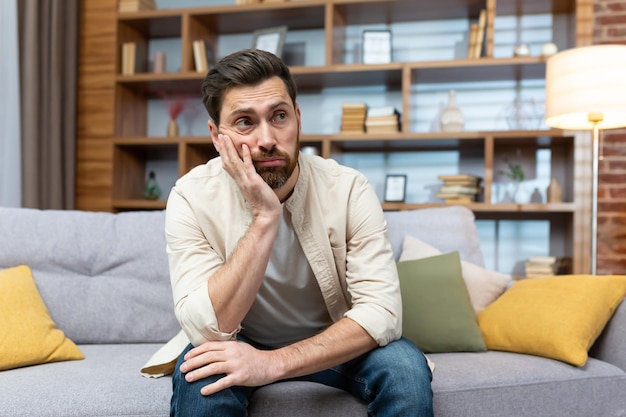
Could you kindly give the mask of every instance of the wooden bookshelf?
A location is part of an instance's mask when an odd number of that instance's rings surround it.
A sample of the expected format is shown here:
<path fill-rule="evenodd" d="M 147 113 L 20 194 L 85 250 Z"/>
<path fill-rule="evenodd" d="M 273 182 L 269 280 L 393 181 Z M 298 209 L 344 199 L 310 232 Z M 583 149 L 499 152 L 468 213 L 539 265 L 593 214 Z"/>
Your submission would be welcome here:
<path fill-rule="evenodd" d="M 365 134 L 304 134 L 301 138 L 303 145 L 315 146 L 325 158 L 343 152 L 416 152 L 434 149 L 468 149 L 483 160 L 482 174 L 485 200 L 467 205 L 480 218 L 547 219 L 555 223 L 573 260 L 573 272 L 588 271 L 590 192 L 590 146 L 585 135 L 560 131 L 471 131 L 452 134 L 439 132 L 423 133 L 411 131 L 412 116 L 410 97 L 415 86 L 421 83 L 477 82 L 500 80 L 533 80 L 545 77 L 545 58 L 536 56 L 524 57 L 494 58 L 494 16 L 549 14 L 565 17 L 576 25 L 573 33 L 559 33 L 569 47 L 587 45 L 592 38 L 592 27 L 586 23 L 593 14 L 593 3 L 583 0 L 483 0 L 425 0 L 319 0 L 187 8 L 117 13 L 117 0 L 82 0 L 80 48 L 76 192 L 76 208 L 87 210 L 112 211 L 164 209 L 165 201 L 143 201 L 140 191 L 145 179 L 146 158 L 153 157 L 169 159 L 176 164 L 179 176 L 216 155 L 208 135 L 172 138 L 150 137 L 147 131 L 147 102 L 161 93 L 197 94 L 203 75 L 195 71 L 192 47 L 193 40 L 203 40 L 215 50 L 220 36 L 247 33 L 260 29 L 287 24 L 290 30 L 321 30 L 324 34 L 324 59 L 319 65 L 291 67 L 300 90 L 312 94 L 323 94 L 324 89 L 342 86 L 360 87 L 378 85 L 402 95 L 402 130 L 382 137 Z M 480 58 L 405 62 L 371 65 L 344 62 L 347 33 L 351 26 L 358 25 L 467 19 L 475 22 L 483 8 L 487 11 L 485 56 Z M 494 179 L 494 155 L 505 147 L 550 148 L 555 155 L 553 170 L 558 174 L 565 196 L 563 203 L 491 204 L 491 189 Z M 180 70 L 175 72 L 122 74 L 121 44 L 135 41 L 143 55 L 136 59 L 147 60 L 147 46 L 152 39 L 175 38 L 180 40 Z M 384 210 L 403 210 L 437 206 L 446 204 L 383 203 Z"/>

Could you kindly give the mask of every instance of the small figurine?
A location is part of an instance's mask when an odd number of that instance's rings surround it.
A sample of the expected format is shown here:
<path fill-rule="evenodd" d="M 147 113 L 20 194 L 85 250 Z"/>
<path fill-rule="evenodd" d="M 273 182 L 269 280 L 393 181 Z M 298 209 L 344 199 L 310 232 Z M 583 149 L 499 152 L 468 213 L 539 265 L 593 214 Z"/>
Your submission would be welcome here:
<path fill-rule="evenodd" d="M 156 200 L 160 197 L 161 193 L 161 189 L 157 183 L 154 171 L 150 171 L 148 179 L 145 185 L 143 190 L 143 194 L 144 198 L 151 200 Z"/>
<path fill-rule="evenodd" d="M 521 57 L 530 55 L 530 50 L 528 46 L 528 45 L 522 43 L 522 44 L 517 45 L 514 49 L 514 56 Z"/>

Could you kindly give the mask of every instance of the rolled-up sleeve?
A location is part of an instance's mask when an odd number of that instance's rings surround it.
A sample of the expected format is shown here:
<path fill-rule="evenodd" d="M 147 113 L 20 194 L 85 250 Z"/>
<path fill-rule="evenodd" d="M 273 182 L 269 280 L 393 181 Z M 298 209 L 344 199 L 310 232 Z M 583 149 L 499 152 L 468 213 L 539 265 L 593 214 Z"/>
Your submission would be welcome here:
<path fill-rule="evenodd" d="M 346 270 L 345 275 L 348 291 L 351 297 L 351 307 L 344 315 L 361 325 L 379 345 L 383 346 L 401 337 L 402 329 L 402 303 L 399 282 L 395 260 L 387 234 L 386 223 L 379 200 L 371 186 L 363 179 L 352 192 L 348 206 L 346 237 Z"/>
<path fill-rule="evenodd" d="M 224 262 L 224 255 L 217 253 L 207 240 L 198 220 L 188 202 L 175 186 L 168 197 L 165 226 L 170 273 L 175 309 L 175 314 L 182 328 L 193 345 L 197 346 L 208 341 L 220 341 L 233 339 L 240 329 L 228 333 L 220 332 L 217 318 L 209 296 L 208 287 L 208 280 L 221 266 Z"/>

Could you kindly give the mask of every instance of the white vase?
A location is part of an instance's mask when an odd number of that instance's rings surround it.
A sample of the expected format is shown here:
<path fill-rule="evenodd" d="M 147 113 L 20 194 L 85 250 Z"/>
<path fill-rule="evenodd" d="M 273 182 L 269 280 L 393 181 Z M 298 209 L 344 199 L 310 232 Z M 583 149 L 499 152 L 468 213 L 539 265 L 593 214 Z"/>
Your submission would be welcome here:
<path fill-rule="evenodd" d="M 443 110 L 440 117 L 440 125 L 441 131 L 446 132 L 454 132 L 463 131 L 464 125 L 464 118 L 456 102 L 456 95 L 454 89 L 449 92 L 448 104 Z"/>
<path fill-rule="evenodd" d="M 531 198 L 531 194 L 526 186 L 527 185 L 522 182 L 520 182 L 516 181 L 515 191 L 514 198 L 515 203 L 522 204 L 526 204 L 530 202 Z"/>

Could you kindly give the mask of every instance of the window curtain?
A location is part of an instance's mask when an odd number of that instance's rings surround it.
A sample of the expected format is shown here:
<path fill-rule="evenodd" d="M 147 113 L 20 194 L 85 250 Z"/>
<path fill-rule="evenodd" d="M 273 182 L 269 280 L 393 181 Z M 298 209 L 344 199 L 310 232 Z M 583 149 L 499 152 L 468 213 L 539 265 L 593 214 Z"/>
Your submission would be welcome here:
<path fill-rule="evenodd" d="M 18 0 L 20 63 L 21 128 L 22 138 L 22 203 L 24 207 L 47 209 L 74 209 L 75 182 L 77 75 L 79 0 Z"/>
<path fill-rule="evenodd" d="M 0 109 L 0 206 L 15 207 L 21 207 L 20 145 L 19 84 L 18 43 L 17 16 L 17 0 L 0 1 L 0 58 Z"/>

